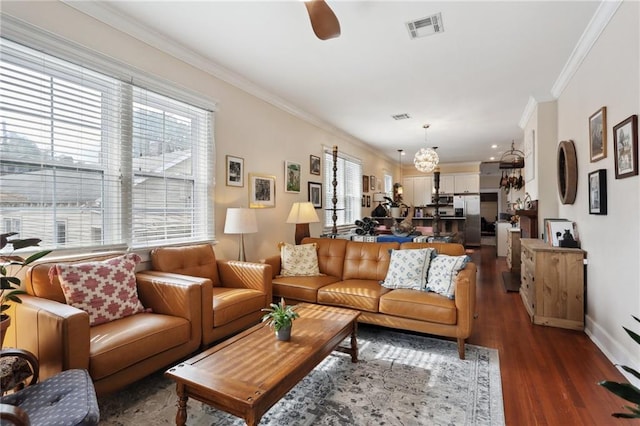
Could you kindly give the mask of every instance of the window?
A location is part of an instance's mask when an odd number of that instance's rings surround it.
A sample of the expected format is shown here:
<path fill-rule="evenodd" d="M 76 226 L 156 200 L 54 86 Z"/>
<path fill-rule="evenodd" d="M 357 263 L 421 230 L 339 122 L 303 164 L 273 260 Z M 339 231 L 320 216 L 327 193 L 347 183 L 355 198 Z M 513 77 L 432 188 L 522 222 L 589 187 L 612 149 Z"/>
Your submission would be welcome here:
<path fill-rule="evenodd" d="M 0 69 L 0 215 L 5 225 L 8 217 L 20 219 L 22 237 L 37 237 L 43 240 L 41 246 L 61 248 L 122 244 L 135 247 L 158 245 L 164 243 L 208 240 L 213 238 L 208 183 L 211 179 L 213 159 L 211 112 L 34 50 L 2 38 Z"/>
<path fill-rule="evenodd" d="M 360 218 L 361 214 L 362 180 L 362 168 L 360 160 L 354 158 L 338 152 L 336 179 L 337 183 L 336 190 L 337 205 L 336 203 L 337 226 L 346 226 L 355 224 L 355 220 Z M 333 205 L 333 187 L 332 183 L 334 174 L 333 170 L 334 164 L 332 152 L 329 150 L 325 150 L 324 159 L 324 184 L 326 189 L 325 198 L 325 218 L 324 223 L 325 227 L 333 227 L 332 211 Z"/>
<path fill-rule="evenodd" d="M 386 195 L 387 196 L 391 198 L 393 195 L 393 178 L 386 170 L 384 173 L 384 191 Z"/>
<path fill-rule="evenodd" d="M 21 223 L 20 219 L 14 218 L 4 217 L 3 220 L 3 233 L 10 233 L 14 232 L 18 234 L 20 234 L 21 228 Z M 16 238 L 20 238 L 20 235 L 17 235 Z"/>

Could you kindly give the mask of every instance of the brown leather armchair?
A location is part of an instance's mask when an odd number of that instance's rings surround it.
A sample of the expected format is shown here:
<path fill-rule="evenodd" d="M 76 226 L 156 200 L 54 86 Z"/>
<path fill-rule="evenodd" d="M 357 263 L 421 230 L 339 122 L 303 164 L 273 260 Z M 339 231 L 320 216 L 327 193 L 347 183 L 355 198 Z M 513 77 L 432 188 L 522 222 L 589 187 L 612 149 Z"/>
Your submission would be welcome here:
<path fill-rule="evenodd" d="M 169 277 L 174 280 L 183 280 L 187 282 L 196 282 L 201 286 L 202 314 L 202 345 L 205 346 L 257 323 L 263 314 L 261 309 L 269 306 L 272 301 L 272 275 L 271 266 L 263 264 L 237 261 L 217 260 L 212 246 L 207 244 L 189 246 L 156 248 L 151 253 L 152 268 L 156 271 L 147 271 L 155 277 Z"/>
<path fill-rule="evenodd" d="M 189 355 L 198 350 L 201 339 L 201 293 L 199 284 L 148 275 L 142 271 L 136 274 L 138 296 L 145 308 L 150 308 L 151 312 L 141 313 L 90 327 L 89 316 L 86 312 L 66 304 L 57 276 L 51 282 L 48 273 L 52 266 L 64 262 L 52 261 L 34 265 L 28 270 L 24 281 L 28 295 L 21 296 L 22 302 L 16 306 L 16 345 L 35 354 L 40 361 L 40 376 L 45 379 L 65 370 L 74 369 L 88 369 L 98 395 L 113 392 Z M 63 263 L 73 263 L 102 260 L 118 255 L 92 256 L 68 260 Z"/>

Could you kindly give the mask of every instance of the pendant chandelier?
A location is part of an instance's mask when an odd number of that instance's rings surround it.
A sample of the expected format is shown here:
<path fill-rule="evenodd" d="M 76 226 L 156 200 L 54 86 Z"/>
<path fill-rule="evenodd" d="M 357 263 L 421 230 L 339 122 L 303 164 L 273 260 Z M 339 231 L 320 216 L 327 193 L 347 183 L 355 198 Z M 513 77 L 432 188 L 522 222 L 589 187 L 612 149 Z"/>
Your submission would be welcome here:
<path fill-rule="evenodd" d="M 434 147 L 432 148 L 422 148 L 415 154 L 414 159 L 414 164 L 417 170 L 421 171 L 426 173 L 431 172 L 435 169 L 439 162 L 439 157 L 435 150 L 438 148 Z M 427 138 L 426 136 L 428 127 L 430 125 L 426 124 L 422 127 L 425 129 L 425 143 Z"/>

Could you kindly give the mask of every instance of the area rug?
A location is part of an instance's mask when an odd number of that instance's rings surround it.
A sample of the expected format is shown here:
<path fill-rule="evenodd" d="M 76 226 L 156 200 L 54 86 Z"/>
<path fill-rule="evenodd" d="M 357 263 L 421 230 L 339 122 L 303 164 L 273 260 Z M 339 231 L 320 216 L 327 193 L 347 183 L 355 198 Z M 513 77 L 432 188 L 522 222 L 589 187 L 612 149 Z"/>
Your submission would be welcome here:
<path fill-rule="evenodd" d="M 358 338 L 359 348 L 359 362 L 354 364 L 348 355 L 336 352 L 328 357 L 262 417 L 260 425 L 403 425 L 504 425 L 504 416 L 498 354 L 497 350 L 466 344 L 466 360 L 459 360 L 455 342 L 373 327 L 360 327 Z M 174 383 L 159 372 L 144 379 L 113 395 L 99 399 L 101 425 L 174 425 L 177 400 Z M 243 420 L 189 399 L 187 425 L 244 425 Z"/>

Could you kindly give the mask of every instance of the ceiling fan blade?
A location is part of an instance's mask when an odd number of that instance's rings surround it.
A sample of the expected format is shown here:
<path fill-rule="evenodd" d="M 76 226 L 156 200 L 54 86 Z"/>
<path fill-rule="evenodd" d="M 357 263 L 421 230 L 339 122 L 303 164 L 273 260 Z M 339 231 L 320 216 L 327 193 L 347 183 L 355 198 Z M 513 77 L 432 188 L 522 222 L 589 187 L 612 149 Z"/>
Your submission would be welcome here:
<path fill-rule="evenodd" d="M 304 2 L 307 9 L 313 30 L 317 37 L 322 40 L 326 40 L 340 36 L 340 25 L 338 19 L 334 13 L 324 0 L 310 0 Z"/>

